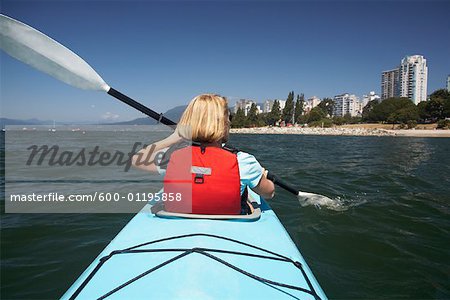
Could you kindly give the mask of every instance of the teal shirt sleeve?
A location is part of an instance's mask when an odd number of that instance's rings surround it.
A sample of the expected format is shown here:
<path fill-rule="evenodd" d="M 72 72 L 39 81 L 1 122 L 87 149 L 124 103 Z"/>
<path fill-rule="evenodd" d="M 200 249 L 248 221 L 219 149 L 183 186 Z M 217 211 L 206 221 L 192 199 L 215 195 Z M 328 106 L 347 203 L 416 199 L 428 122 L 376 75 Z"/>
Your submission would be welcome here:
<path fill-rule="evenodd" d="M 262 168 L 261 166 L 254 156 L 244 152 L 238 152 L 237 155 L 241 184 L 241 194 L 244 190 L 245 186 L 252 188 L 256 187 L 259 183 L 262 176 Z"/>

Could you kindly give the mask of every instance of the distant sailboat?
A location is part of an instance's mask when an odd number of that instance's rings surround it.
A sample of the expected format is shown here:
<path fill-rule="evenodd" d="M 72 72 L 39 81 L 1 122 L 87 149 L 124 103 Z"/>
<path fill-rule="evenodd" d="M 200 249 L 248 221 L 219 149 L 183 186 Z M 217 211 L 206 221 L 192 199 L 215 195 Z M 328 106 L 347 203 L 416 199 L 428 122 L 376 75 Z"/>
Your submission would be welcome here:
<path fill-rule="evenodd" d="M 56 132 L 55 124 L 55 120 L 53 120 L 53 128 L 49 129 L 49 131 L 54 132 Z"/>

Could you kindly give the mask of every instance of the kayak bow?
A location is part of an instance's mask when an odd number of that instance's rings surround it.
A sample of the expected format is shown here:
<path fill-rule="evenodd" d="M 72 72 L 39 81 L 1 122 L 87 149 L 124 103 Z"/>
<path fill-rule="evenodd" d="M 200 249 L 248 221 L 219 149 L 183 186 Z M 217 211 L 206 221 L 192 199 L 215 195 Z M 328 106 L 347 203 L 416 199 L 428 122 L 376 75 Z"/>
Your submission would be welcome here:
<path fill-rule="evenodd" d="M 152 204 L 147 204 L 122 230 L 98 256 L 62 297 L 62 299 L 135 299 L 143 298 L 186 299 L 223 299 L 262 298 L 327 299 L 324 293 L 299 251 L 276 215 L 267 203 L 252 192 L 252 196 L 261 211 L 256 218 L 229 220 L 184 218 L 167 216 L 157 216 L 151 212 Z"/>

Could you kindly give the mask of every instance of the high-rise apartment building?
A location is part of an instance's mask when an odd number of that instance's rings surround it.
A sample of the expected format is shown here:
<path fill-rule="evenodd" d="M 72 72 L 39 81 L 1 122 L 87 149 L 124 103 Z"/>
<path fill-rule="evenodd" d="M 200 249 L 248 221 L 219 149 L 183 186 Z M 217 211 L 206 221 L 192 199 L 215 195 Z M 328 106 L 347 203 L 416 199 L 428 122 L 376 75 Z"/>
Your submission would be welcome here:
<path fill-rule="evenodd" d="M 395 97 L 399 97 L 400 93 L 399 76 L 399 68 L 395 68 L 397 69 L 394 69 L 382 72 L 381 87 L 381 99 L 383 100 L 389 98 Z"/>
<path fill-rule="evenodd" d="M 401 97 L 406 97 L 410 99 L 417 105 L 419 102 L 427 100 L 427 80 L 428 70 L 426 60 L 423 56 L 419 55 L 414 55 L 412 56 L 406 56 L 401 60 L 401 64 L 399 70 L 400 94 Z"/>
<path fill-rule="evenodd" d="M 271 112 L 273 105 L 274 101 L 272 100 L 266 100 L 264 103 L 263 107 L 263 111 L 264 113 L 268 113 Z"/>
<path fill-rule="evenodd" d="M 405 97 L 410 99 L 417 105 L 419 102 L 427 100 L 427 80 L 428 70 L 425 57 L 418 55 L 413 55 L 411 56 L 406 56 L 402 59 L 399 67 L 394 69 L 382 72 L 381 85 L 381 98 L 382 100 L 393 97 Z"/>
<path fill-rule="evenodd" d="M 306 113 L 310 112 L 314 107 L 318 106 L 318 105 L 321 101 L 321 99 L 315 96 L 313 96 L 305 101 L 305 104 L 304 109 Z"/>
<path fill-rule="evenodd" d="M 240 99 L 240 100 L 236 102 L 234 109 L 235 114 L 239 108 L 243 110 L 245 116 L 247 116 L 248 112 L 249 112 L 252 105 L 253 104 L 255 104 L 258 112 L 261 112 L 260 106 L 256 104 L 256 102 L 252 100 L 244 99 Z"/>
<path fill-rule="evenodd" d="M 278 101 L 279 102 L 280 110 L 283 110 L 285 106 L 286 100 L 281 100 L 278 99 L 274 100 L 266 100 L 263 104 L 263 108 L 262 112 L 266 113 L 271 112 L 274 102 L 274 101 Z"/>
<path fill-rule="evenodd" d="M 333 116 L 340 116 L 342 117 L 346 115 L 346 114 L 350 114 L 352 116 L 357 116 L 359 112 L 358 110 L 360 109 L 358 97 L 352 94 L 352 95 L 351 95 L 347 93 L 344 94 L 335 96 L 333 100 L 334 100 L 335 103 L 333 111 Z"/>
<path fill-rule="evenodd" d="M 280 110 L 283 110 L 284 109 L 286 104 L 286 100 L 281 100 L 277 99 L 277 101 L 278 101 L 280 106 Z"/>

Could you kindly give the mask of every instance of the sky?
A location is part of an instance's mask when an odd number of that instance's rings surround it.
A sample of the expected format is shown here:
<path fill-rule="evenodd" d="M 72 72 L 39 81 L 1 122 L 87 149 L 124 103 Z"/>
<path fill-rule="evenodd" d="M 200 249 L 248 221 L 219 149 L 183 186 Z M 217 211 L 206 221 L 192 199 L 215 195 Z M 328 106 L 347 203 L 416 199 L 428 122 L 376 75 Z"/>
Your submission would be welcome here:
<path fill-rule="evenodd" d="M 355 1 L 168 1 L 111 1 L 1 0 L 0 12 L 34 27 L 69 48 L 88 62 L 109 85 L 158 112 L 162 112 L 179 105 L 185 105 L 197 94 L 211 92 L 227 96 L 232 107 L 238 99 L 247 98 L 262 102 L 268 99 L 286 99 L 288 92 L 303 93 L 307 96 L 330 97 L 347 92 L 361 97 L 371 91 L 380 93 L 381 72 L 398 66 L 403 56 L 421 54 L 428 60 L 428 93 L 444 87 L 450 71 L 450 1 L 365 0 Z M 0 77 L 1 117 L 21 119 L 36 118 L 47 120 L 78 122 L 97 122 L 130 120 L 143 115 L 103 92 L 80 90 L 56 80 L 0 52 Z"/>

